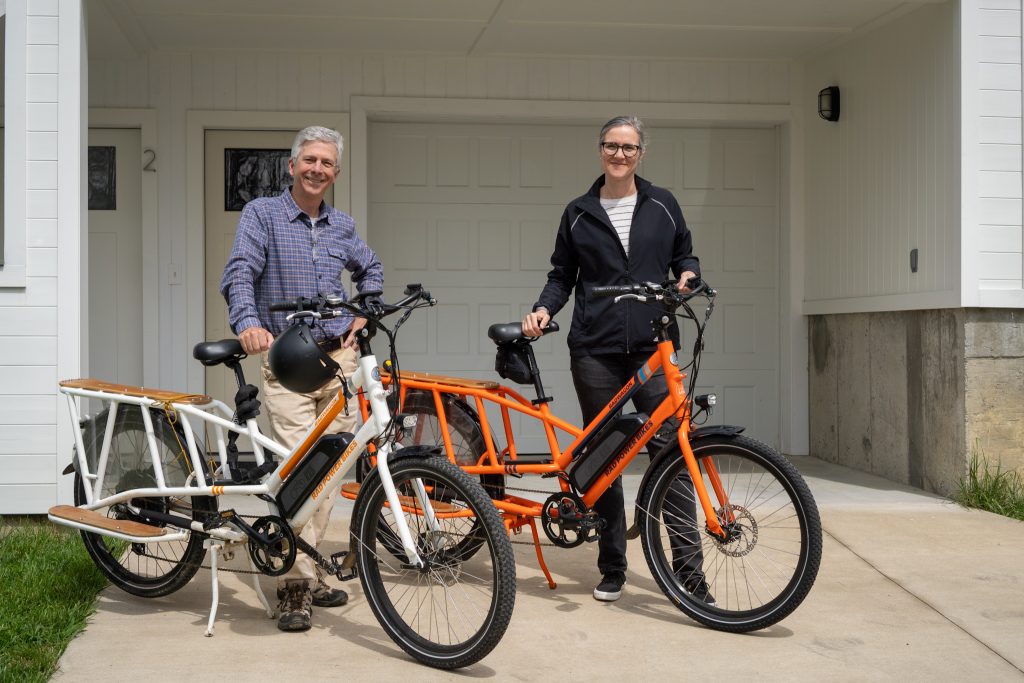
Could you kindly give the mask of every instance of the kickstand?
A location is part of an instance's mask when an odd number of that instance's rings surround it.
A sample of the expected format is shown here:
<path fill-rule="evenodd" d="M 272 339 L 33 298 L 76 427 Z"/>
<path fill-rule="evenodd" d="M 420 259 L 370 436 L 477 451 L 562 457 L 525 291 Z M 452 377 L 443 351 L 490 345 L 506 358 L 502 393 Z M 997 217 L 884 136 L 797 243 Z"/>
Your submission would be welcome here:
<path fill-rule="evenodd" d="M 269 618 L 273 619 L 275 616 L 275 612 L 271 607 L 260 585 L 258 573 L 253 573 L 253 584 L 255 591 Z M 254 572 L 258 570 L 257 569 L 250 554 L 249 558 L 250 566 Z"/>
<path fill-rule="evenodd" d="M 218 563 L 219 555 L 223 545 L 220 541 L 207 538 L 203 543 L 204 547 L 211 551 L 211 569 L 212 591 L 212 601 L 207 629 L 205 634 L 208 638 L 213 636 L 213 629 L 217 611 L 219 599 Z"/>
<path fill-rule="evenodd" d="M 542 554 L 540 539 L 533 517 L 528 517 L 527 521 L 531 529 L 534 541 L 537 556 L 539 564 L 547 580 L 550 589 L 556 589 L 557 585 L 550 573 L 547 567 Z"/>

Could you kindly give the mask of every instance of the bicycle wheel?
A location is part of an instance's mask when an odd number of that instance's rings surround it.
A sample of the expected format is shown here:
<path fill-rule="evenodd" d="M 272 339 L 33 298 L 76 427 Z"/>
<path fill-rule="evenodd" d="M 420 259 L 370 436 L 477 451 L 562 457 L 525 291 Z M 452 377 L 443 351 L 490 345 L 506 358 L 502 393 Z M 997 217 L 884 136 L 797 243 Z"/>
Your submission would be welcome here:
<path fill-rule="evenodd" d="M 772 448 L 740 435 L 702 439 L 692 446 L 720 523 L 730 536 L 723 542 L 707 532 L 706 519 L 681 456 L 664 461 L 652 475 L 638 497 L 638 521 L 646 561 L 659 587 L 685 614 L 706 625 L 722 631 L 744 632 L 765 628 L 783 619 L 803 601 L 815 580 L 820 560 L 822 543 L 820 521 L 813 497 L 797 470 Z M 708 475 L 712 464 L 727 498 L 727 506 L 719 502 Z"/>
<path fill-rule="evenodd" d="M 450 394 L 443 394 L 442 400 L 452 445 L 454 462 L 461 467 L 476 465 L 486 450 L 486 444 L 479 420 L 475 412 L 462 400 Z M 414 445 L 429 445 L 444 446 L 443 433 L 432 393 L 411 390 L 407 395 L 401 413 L 417 416 L 416 425 L 406 433 L 398 443 L 403 447 Z M 504 497 L 504 474 L 486 474 L 480 476 L 480 483 L 492 499 Z"/>
<path fill-rule="evenodd" d="M 479 485 L 442 456 L 423 458 L 411 457 L 395 460 L 390 471 L 403 506 L 401 511 L 426 567 L 410 566 L 398 541 L 395 512 L 388 504 L 382 480 L 375 470 L 363 483 L 356 503 L 352 548 L 357 554 L 360 580 L 371 609 L 390 637 L 407 653 L 422 663 L 447 670 L 473 664 L 488 654 L 502 638 L 512 614 L 515 598 L 515 564 L 511 544 L 498 512 Z M 429 492 L 438 526 L 430 526 L 416 493 L 420 484 Z M 480 540 L 471 557 L 463 549 L 468 535 Z M 445 502 L 434 501 L 435 492 L 444 491 Z"/>
<path fill-rule="evenodd" d="M 184 586 L 196 573 L 205 555 L 201 536 L 190 532 L 184 540 L 142 544 L 82 531 L 84 545 L 99 569 L 120 589 L 140 597 L 157 597 L 169 594 Z M 107 461 L 104 484 L 99 497 L 106 497 L 125 490 L 156 486 L 145 428 L 140 407 L 121 405 L 118 410 Z M 157 526 L 164 526 L 144 520 L 132 513 L 131 508 L 142 508 L 202 521 L 218 511 L 216 499 L 207 496 L 137 498 L 96 510 L 108 517 L 138 521 Z M 192 466 L 184 445 L 184 436 L 173 427 L 161 411 L 150 410 L 159 459 L 163 464 L 165 483 L 169 486 L 184 486 L 193 477 Z M 95 473 L 101 450 L 109 410 L 104 410 L 86 425 L 83 441 L 90 470 Z M 75 483 L 75 505 L 85 504 L 84 478 L 76 470 Z"/>

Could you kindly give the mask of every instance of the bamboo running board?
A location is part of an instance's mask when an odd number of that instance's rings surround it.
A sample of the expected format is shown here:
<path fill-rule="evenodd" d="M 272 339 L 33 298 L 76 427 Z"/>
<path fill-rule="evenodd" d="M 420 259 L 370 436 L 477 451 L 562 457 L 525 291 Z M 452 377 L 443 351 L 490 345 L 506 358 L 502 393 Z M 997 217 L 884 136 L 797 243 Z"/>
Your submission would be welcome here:
<path fill-rule="evenodd" d="M 439 514 L 443 514 L 459 512 L 463 508 L 458 508 L 450 504 L 435 500 L 431 500 L 431 504 L 435 512 Z M 360 484 L 356 482 L 348 482 L 342 485 L 341 493 L 343 497 L 354 500 L 357 496 L 360 488 Z M 412 509 L 415 509 L 420 507 L 416 499 L 410 496 L 399 495 L 399 499 L 402 506 Z"/>
<path fill-rule="evenodd" d="M 51 508 L 48 512 L 50 517 L 69 521 L 130 536 L 145 538 L 152 538 L 161 536 L 165 534 L 165 529 L 138 522 L 111 518 L 95 511 L 87 510 L 68 505 L 59 505 Z"/>

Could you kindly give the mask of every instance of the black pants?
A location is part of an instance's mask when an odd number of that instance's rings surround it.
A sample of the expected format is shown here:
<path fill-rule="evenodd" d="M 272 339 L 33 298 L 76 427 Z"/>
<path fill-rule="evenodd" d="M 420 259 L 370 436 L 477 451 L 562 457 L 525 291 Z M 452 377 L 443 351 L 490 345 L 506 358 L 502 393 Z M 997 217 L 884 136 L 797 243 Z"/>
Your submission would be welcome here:
<path fill-rule="evenodd" d="M 585 425 L 590 423 L 650 356 L 648 353 L 572 356 L 571 371 Z M 664 505 L 673 558 L 673 568 L 685 584 L 703 576 L 699 533 L 696 527 L 695 497 L 689 475 L 684 471 L 673 483 Z M 598 569 L 603 574 L 626 570 L 626 524 L 623 489 L 620 476 L 595 504 L 594 509 L 606 522 L 599 539 Z M 651 415 L 668 394 L 663 371 L 659 370 L 633 397 L 632 402 L 638 411 Z M 652 457 L 676 435 L 674 429 L 667 432 L 664 427 L 647 445 L 648 456 Z"/>

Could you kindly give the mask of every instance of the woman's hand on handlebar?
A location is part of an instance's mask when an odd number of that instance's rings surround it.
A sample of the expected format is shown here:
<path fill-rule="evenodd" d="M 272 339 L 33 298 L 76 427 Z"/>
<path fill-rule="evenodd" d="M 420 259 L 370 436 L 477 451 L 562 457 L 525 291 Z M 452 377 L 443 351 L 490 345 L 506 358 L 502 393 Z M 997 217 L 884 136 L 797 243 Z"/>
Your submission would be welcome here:
<path fill-rule="evenodd" d="M 259 326 L 255 326 L 243 330 L 238 336 L 240 342 L 244 351 L 250 356 L 259 354 L 268 350 L 274 339 L 273 335 L 267 330 Z"/>
<path fill-rule="evenodd" d="M 691 271 L 684 271 L 681 275 L 677 284 L 678 291 L 685 293 L 689 293 L 693 291 L 689 285 L 692 279 L 696 279 L 695 285 L 699 285 L 699 276 L 695 273 Z"/>
<path fill-rule="evenodd" d="M 543 329 L 546 328 L 551 318 L 546 308 L 539 308 L 539 309 L 526 315 L 522 322 L 522 328 L 524 335 L 532 337 L 540 337 L 543 333 Z"/>

